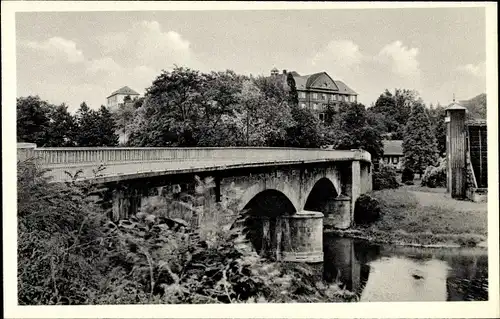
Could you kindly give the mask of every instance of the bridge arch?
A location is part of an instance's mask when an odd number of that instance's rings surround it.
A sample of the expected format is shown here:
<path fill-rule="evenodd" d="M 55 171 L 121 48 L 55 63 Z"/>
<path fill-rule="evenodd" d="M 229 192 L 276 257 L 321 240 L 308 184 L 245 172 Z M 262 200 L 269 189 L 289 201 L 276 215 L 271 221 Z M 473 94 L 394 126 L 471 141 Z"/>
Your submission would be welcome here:
<path fill-rule="evenodd" d="M 253 199 L 259 194 L 265 191 L 276 191 L 283 194 L 292 204 L 295 212 L 299 210 L 300 207 L 298 194 L 290 187 L 285 185 L 274 185 L 271 187 L 262 182 L 253 185 L 247 188 L 246 190 L 241 196 L 238 202 L 238 206 L 237 208 L 238 212 L 242 212 L 252 199 Z"/>
<path fill-rule="evenodd" d="M 296 213 L 295 207 L 291 200 L 282 192 L 275 189 L 265 189 L 257 194 L 245 204 L 242 210 L 242 215 L 245 217 L 243 223 L 247 238 L 252 244 L 259 255 L 274 259 L 281 259 L 281 253 L 284 250 L 283 233 L 286 222 L 283 216 L 290 216 Z"/>
<path fill-rule="evenodd" d="M 310 190 L 307 194 L 306 200 L 304 204 L 304 210 L 312 211 L 316 211 L 324 213 L 330 210 L 330 205 L 331 201 L 335 199 L 340 193 L 330 178 L 326 177 L 322 177 L 314 183 Z"/>

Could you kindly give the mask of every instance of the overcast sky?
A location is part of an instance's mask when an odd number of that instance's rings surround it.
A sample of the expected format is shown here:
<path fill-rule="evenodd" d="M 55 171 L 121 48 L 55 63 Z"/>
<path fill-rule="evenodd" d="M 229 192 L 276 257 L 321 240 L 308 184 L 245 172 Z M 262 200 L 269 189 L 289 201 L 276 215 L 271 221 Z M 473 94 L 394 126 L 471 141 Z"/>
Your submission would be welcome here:
<path fill-rule="evenodd" d="M 196 11 L 118 12 L 16 13 L 17 96 L 36 94 L 52 103 L 66 103 L 74 111 L 84 99 L 91 108 L 99 107 L 111 92 L 126 85 L 142 94 L 162 69 L 170 69 L 175 64 L 205 71 L 231 69 L 241 74 L 268 75 L 272 68 L 294 70 L 302 74 L 325 71 L 334 79 L 342 80 L 359 94 L 358 100 L 368 106 L 387 88 L 409 88 L 418 90 L 426 103 L 449 104 L 454 93 L 458 99 L 468 99 L 485 91 L 485 8 L 437 8 L 431 9 L 299 10 L 273 11 Z"/>

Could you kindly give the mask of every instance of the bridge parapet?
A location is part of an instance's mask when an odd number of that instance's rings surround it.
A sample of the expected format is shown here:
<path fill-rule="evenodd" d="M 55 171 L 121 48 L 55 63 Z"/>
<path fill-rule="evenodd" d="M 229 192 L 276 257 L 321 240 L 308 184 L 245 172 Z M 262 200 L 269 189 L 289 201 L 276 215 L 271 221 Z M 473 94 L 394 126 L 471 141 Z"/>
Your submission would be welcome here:
<path fill-rule="evenodd" d="M 371 166 L 371 158 L 368 152 L 360 150 L 336 150 L 258 147 L 199 148 L 133 148 L 111 147 L 63 148 L 38 148 L 33 144 L 25 144 L 19 143 L 17 151 L 18 159 L 35 158 L 40 166 L 50 170 L 47 174 L 52 176 L 54 183 L 70 179 L 66 172 L 73 174 L 80 170 L 78 179 L 98 179 L 103 183 L 174 174 L 203 172 L 224 170 L 234 168 L 247 168 L 273 165 L 295 165 L 303 163 L 340 162 L 365 163 Z M 94 171 L 99 165 L 104 165 L 104 170 L 99 172 L 99 176 L 95 175 Z"/>
<path fill-rule="evenodd" d="M 369 153 L 359 150 L 348 151 L 340 150 L 307 149 L 291 148 L 245 147 L 205 148 L 150 148 L 146 147 L 136 148 L 108 147 L 84 147 L 80 148 L 35 148 L 33 153 L 41 165 L 49 167 L 54 166 L 65 166 L 70 167 L 82 164 L 120 164 L 134 162 L 167 161 L 176 162 L 176 161 L 241 160 L 252 162 L 302 160 L 354 160 L 370 162 L 371 158 Z M 18 155 L 26 149 L 18 147 Z"/>

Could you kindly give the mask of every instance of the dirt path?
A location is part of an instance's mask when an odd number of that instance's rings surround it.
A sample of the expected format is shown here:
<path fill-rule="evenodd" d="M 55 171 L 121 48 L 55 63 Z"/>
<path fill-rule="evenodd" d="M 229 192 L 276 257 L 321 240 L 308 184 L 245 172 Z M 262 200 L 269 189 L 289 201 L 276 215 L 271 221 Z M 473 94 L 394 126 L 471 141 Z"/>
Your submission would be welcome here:
<path fill-rule="evenodd" d="M 477 203 L 465 200 L 458 200 L 451 198 L 449 194 L 439 192 L 433 193 L 414 190 L 409 191 L 414 194 L 419 202 L 420 206 L 431 206 L 435 205 L 444 206 L 453 209 L 463 211 L 487 211 L 487 203 Z"/>

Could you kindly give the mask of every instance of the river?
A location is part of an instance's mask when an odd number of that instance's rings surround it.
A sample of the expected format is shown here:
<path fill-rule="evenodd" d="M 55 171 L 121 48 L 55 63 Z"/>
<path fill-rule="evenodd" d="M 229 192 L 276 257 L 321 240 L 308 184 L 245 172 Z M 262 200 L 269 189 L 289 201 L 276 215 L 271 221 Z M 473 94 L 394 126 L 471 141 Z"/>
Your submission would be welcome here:
<path fill-rule="evenodd" d="M 357 294 L 360 302 L 367 301 L 471 301 L 488 300 L 488 258 L 486 249 L 452 248 L 420 248 L 386 245 L 373 244 L 366 241 L 337 237 L 331 234 L 325 234 L 324 241 L 324 261 L 322 267 L 323 279 L 330 283 L 338 282 L 342 287 Z"/>

